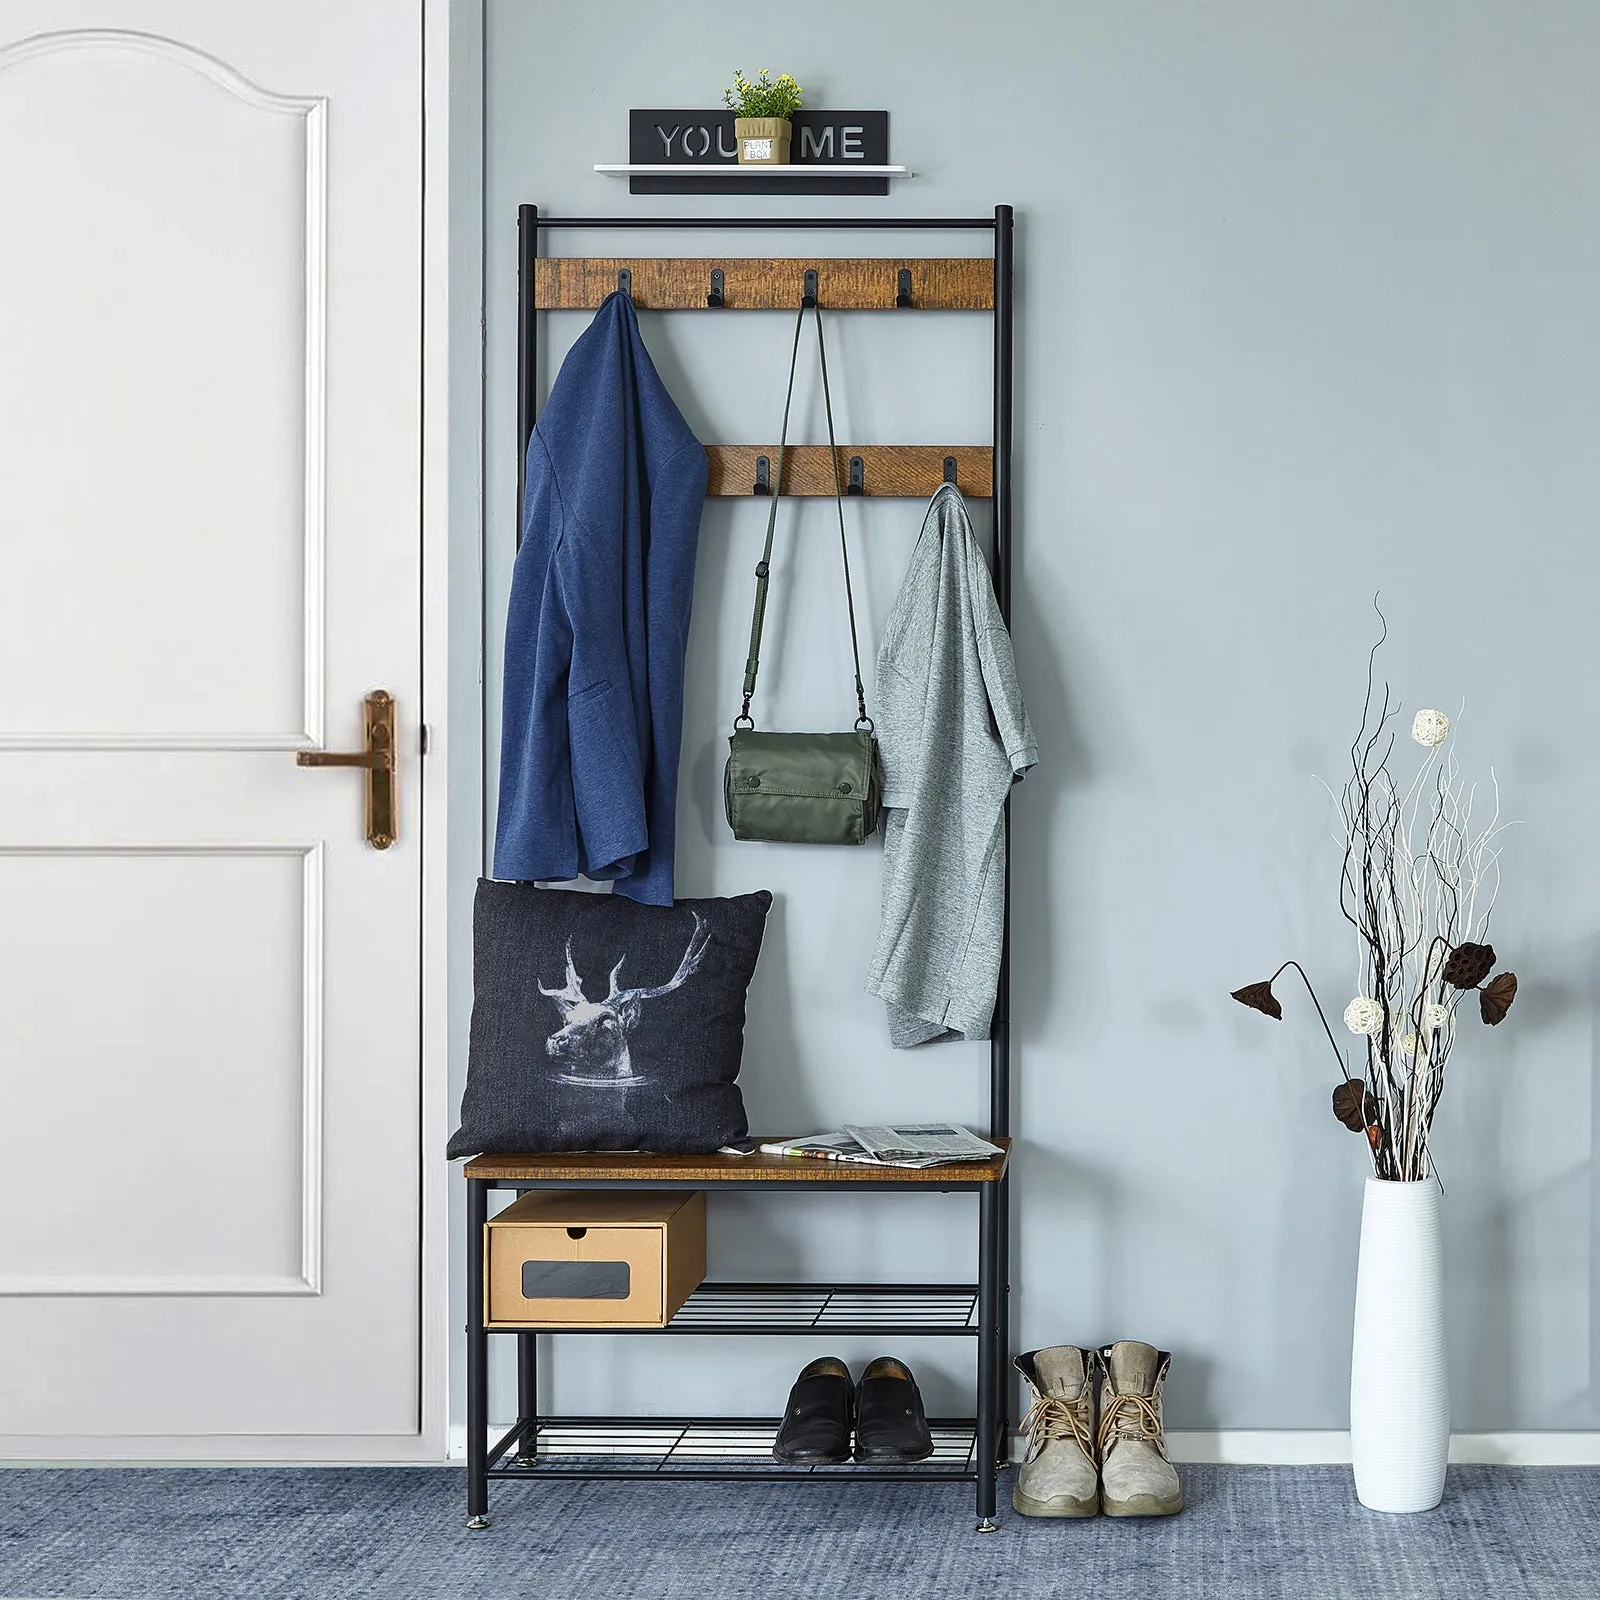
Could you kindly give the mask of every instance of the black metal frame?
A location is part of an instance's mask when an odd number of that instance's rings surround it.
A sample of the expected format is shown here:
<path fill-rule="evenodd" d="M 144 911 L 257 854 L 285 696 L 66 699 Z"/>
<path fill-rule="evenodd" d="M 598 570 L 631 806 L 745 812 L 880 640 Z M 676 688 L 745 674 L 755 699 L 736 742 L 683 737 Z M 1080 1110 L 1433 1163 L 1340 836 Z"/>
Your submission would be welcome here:
<path fill-rule="evenodd" d="M 584 1427 L 599 1435 L 611 1430 L 732 1426 L 777 1428 L 777 1419 L 553 1417 L 540 1414 L 537 1401 L 537 1339 L 540 1334 L 732 1334 L 769 1337 L 816 1336 L 816 1324 L 800 1320 L 777 1326 L 668 1326 L 663 1329 L 584 1328 L 530 1330 L 485 1324 L 484 1242 L 490 1190 L 674 1189 L 761 1192 L 919 1193 L 918 1187 L 872 1179 L 830 1178 L 829 1182 L 728 1178 L 714 1183 L 651 1179 L 625 1181 L 589 1179 L 516 1180 L 467 1177 L 467 1435 L 468 1527 L 488 1527 L 488 1485 L 491 1478 L 661 1478 L 769 1481 L 842 1477 L 856 1481 L 959 1481 L 975 1483 L 979 1532 L 995 1528 L 997 1474 L 1004 1461 L 1008 1428 L 1004 1400 L 1005 1318 L 1004 1210 L 1006 1181 L 941 1180 L 933 1192 L 976 1192 L 980 1205 L 976 1285 L 827 1283 L 705 1286 L 712 1291 L 733 1289 L 904 1296 L 957 1293 L 976 1297 L 977 1327 L 875 1320 L 858 1330 L 845 1320 L 827 1324 L 829 1334 L 868 1331 L 876 1335 L 912 1337 L 967 1336 L 977 1341 L 976 1417 L 933 1419 L 935 1430 L 970 1430 L 973 1441 L 960 1467 L 936 1461 L 908 1466 L 853 1465 L 830 1472 L 807 1467 L 710 1465 L 672 1466 L 645 1453 L 625 1461 L 580 1457 L 565 1465 L 538 1452 L 538 1434 L 552 1428 Z M 488 1438 L 488 1340 L 496 1333 L 517 1339 L 517 1422 L 492 1446 Z"/>
<path fill-rule="evenodd" d="M 992 1181 L 940 1182 L 938 1192 L 976 1190 L 979 1201 L 977 1388 L 973 1446 L 961 1468 L 935 1464 L 887 1469 L 865 1465 L 826 1469 L 768 1466 L 669 1466 L 665 1459 L 622 1465 L 575 1456 L 565 1468 L 537 1451 L 539 1431 L 556 1428 L 735 1426 L 735 1419 L 587 1418 L 540 1417 L 537 1402 L 537 1333 L 525 1330 L 489 1329 L 484 1322 L 484 1238 L 490 1189 L 713 1188 L 688 1182 L 572 1180 L 530 1182 L 469 1178 L 467 1184 L 467 1448 L 469 1528 L 486 1528 L 490 1477 L 677 1477 L 718 1480 L 953 1480 L 975 1482 L 979 1531 L 994 1531 L 998 1469 L 1004 1464 L 1008 1424 L 1003 1364 L 1008 1347 L 1009 1177 Z M 989 230 L 993 239 L 993 577 L 1001 616 L 1010 626 L 1013 534 L 1012 455 L 1013 359 L 1013 209 L 1000 204 L 991 218 L 805 217 L 541 217 L 534 205 L 522 205 L 518 217 L 518 410 L 517 541 L 520 546 L 526 450 L 536 420 L 538 397 L 538 322 L 533 287 L 540 232 L 555 229 L 922 231 Z M 1004 937 L 991 1035 L 989 1132 L 1010 1135 L 1010 801 L 1004 819 L 1007 843 Z M 491 1333 L 510 1332 L 517 1338 L 518 1421 L 493 1447 L 488 1440 L 488 1340 Z M 730 1179 L 713 1187 L 749 1191 L 918 1192 L 864 1176 L 825 1183 Z M 974 1286 L 818 1284 L 767 1287 L 900 1292 Z M 669 1329 L 654 1332 L 733 1332 L 776 1336 L 807 1332 L 806 1327 Z M 926 1327 L 873 1322 L 872 1332 L 926 1337 Z M 960 1418 L 933 1424 L 953 1429 L 970 1425 Z M 736 1419 L 738 1426 L 761 1426 L 760 1419 Z"/>

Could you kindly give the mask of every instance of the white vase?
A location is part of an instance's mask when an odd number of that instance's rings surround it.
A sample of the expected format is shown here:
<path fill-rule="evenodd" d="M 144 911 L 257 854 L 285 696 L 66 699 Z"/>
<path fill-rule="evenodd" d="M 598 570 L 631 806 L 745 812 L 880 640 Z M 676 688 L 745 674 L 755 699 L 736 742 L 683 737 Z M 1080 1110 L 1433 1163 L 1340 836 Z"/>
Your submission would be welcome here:
<path fill-rule="evenodd" d="M 1368 1178 L 1365 1188 L 1355 1309 L 1350 1411 L 1351 1449 L 1357 1495 L 1363 1506 L 1384 1512 L 1407 1513 L 1433 1509 L 1443 1496 L 1450 1430 L 1439 1194 L 1436 1181 L 1400 1182 Z"/>

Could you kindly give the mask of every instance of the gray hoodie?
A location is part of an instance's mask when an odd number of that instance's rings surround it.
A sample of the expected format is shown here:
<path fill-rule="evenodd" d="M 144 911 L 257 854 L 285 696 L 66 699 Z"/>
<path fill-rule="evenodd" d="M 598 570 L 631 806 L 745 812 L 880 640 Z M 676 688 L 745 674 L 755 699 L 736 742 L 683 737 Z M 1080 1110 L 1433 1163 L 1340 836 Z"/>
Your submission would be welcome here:
<path fill-rule="evenodd" d="M 932 499 L 900 593 L 889 616 L 877 660 L 877 730 L 884 775 L 885 836 L 881 928 L 865 988 L 886 1002 L 891 1041 L 898 1048 L 946 1037 L 986 1038 L 992 1017 L 1003 937 L 1005 847 L 1002 810 L 1010 785 L 1037 761 L 1037 747 L 1017 683 L 1012 646 L 964 502 L 954 485 L 943 485 Z"/>

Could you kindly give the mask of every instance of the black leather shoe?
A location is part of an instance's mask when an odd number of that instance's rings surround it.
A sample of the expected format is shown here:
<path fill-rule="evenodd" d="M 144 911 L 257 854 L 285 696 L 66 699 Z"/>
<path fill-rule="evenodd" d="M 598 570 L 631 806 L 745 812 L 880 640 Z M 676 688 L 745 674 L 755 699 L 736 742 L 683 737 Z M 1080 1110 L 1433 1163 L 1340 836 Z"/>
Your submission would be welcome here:
<path fill-rule="evenodd" d="M 777 1460 L 788 1463 L 842 1463 L 848 1461 L 854 1408 L 854 1392 L 849 1370 L 839 1358 L 827 1357 L 810 1362 L 801 1372 L 791 1390 L 785 1414 L 774 1441 L 772 1453 Z"/>
<path fill-rule="evenodd" d="M 865 1369 L 856 1392 L 857 1429 L 854 1455 L 857 1462 L 887 1462 L 906 1463 L 924 1460 L 933 1453 L 933 1442 L 918 1388 L 910 1369 L 893 1357 L 879 1357 Z"/>

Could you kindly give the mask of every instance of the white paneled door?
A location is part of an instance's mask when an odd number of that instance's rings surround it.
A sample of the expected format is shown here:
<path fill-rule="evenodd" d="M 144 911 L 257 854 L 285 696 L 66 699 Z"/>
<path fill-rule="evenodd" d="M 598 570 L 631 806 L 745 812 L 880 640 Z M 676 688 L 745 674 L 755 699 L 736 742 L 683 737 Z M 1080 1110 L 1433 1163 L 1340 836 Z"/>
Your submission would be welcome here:
<path fill-rule="evenodd" d="M 0 15 L 0 1452 L 13 1456 L 401 1456 L 419 1433 L 420 435 L 422 20 L 420 0 L 8 0 Z M 378 688 L 395 696 L 398 840 L 385 850 L 366 841 L 363 770 L 298 766 L 297 752 L 361 747 L 364 696 Z"/>

